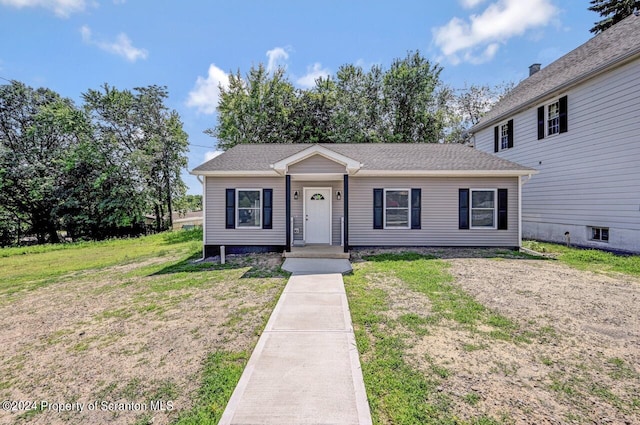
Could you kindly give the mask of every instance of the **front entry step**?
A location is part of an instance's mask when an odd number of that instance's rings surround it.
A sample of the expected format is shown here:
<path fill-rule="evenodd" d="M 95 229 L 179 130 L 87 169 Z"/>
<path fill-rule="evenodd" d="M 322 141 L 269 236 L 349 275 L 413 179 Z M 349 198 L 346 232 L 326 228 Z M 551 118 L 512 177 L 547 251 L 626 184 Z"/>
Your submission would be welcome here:
<path fill-rule="evenodd" d="M 337 259 L 350 259 L 350 254 L 344 252 L 344 247 L 340 246 L 324 245 L 307 245 L 299 248 L 295 246 L 291 248 L 291 252 L 284 252 L 283 256 L 286 258 L 314 258 Z"/>

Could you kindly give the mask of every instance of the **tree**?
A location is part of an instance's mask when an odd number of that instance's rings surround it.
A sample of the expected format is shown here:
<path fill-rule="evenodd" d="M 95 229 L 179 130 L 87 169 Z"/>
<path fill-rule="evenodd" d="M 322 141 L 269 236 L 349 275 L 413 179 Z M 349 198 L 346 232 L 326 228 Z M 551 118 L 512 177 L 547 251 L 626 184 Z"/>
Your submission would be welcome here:
<path fill-rule="evenodd" d="M 590 32 L 598 34 L 604 31 L 622 20 L 633 13 L 635 9 L 640 9 L 640 0 L 590 0 L 591 5 L 588 10 L 596 12 L 604 19 L 594 23 L 594 27 L 590 28 Z"/>
<path fill-rule="evenodd" d="M 110 192 L 98 205 L 97 215 L 101 221 L 106 221 L 106 228 L 140 227 L 146 212 L 153 211 L 155 215 L 156 231 L 170 228 L 173 199 L 184 194 L 185 186 L 181 179 L 180 172 L 187 164 L 188 137 L 182 128 L 182 123 L 177 112 L 166 107 L 164 103 L 168 97 L 167 88 L 158 86 L 139 87 L 132 90 L 119 90 L 105 84 L 101 90 L 89 90 L 83 95 L 88 113 L 92 116 L 96 147 L 101 156 L 102 173 L 96 177 L 101 186 L 110 187 Z"/>
<path fill-rule="evenodd" d="M 417 52 L 408 52 L 405 58 L 394 60 L 389 70 L 385 73 L 383 90 L 387 131 L 386 142 L 436 142 L 441 138 L 442 130 L 442 121 L 438 114 L 439 104 L 436 93 L 440 83 L 439 76 L 442 68 L 437 65 L 433 65 Z"/>
<path fill-rule="evenodd" d="M 30 227 L 30 232 L 36 235 L 39 243 L 50 242 L 54 243 L 59 242 L 58 230 L 59 226 L 58 212 L 64 202 L 61 196 L 61 184 L 64 180 L 63 172 L 66 155 L 81 140 L 85 121 L 84 114 L 76 108 L 71 100 L 60 97 L 57 93 L 44 88 L 34 89 L 16 81 L 6 85 L 0 86 L 0 202 L 5 220 L 9 217 L 14 217 L 17 221 L 17 231 L 21 228 L 24 219 Z"/>
<path fill-rule="evenodd" d="M 441 92 L 446 106 L 444 108 L 446 112 L 445 125 L 445 142 L 466 142 L 468 137 L 468 131 L 471 127 L 479 122 L 483 115 L 489 111 L 493 105 L 503 98 L 513 87 L 513 83 L 506 83 L 493 86 L 487 85 L 472 85 L 456 90 L 449 87 L 444 87 Z"/>
<path fill-rule="evenodd" d="M 271 73 L 267 72 L 263 64 L 259 64 L 258 67 L 252 67 L 244 80 L 239 72 L 229 75 L 229 87 L 220 87 L 220 100 L 218 106 L 218 124 L 213 128 L 207 129 L 205 133 L 217 138 L 219 148 L 226 150 L 239 143 L 290 143 L 296 133 L 295 122 L 291 120 L 296 98 L 294 87 L 286 78 L 284 69 L 280 68 Z"/>
<path fill-rule="evenodd" d="M 368 72 L 356 65 L 343 65 L 334 77 L 318 78 L 314 88 L 307 90 L 296 90 L 286 78 L 283 68 L 271 74 L 267 73 L 263 65 L 252 67 L 244 80 L 239 72 L 230 76 L 228 87 L 220 87 L 221 92 L 216 126 L 204 132 L 217 138 L 219 148 L 225 150 L 239 143 L 320 143 L 401 142 L 437 142 L 442 140 L 445 128 L 444 99 L 441 92 L 440 67 L 432 64 L 417 52 L 409 52 L 405 58 L 396 59 L 388 71 L 375 64 Z"/>

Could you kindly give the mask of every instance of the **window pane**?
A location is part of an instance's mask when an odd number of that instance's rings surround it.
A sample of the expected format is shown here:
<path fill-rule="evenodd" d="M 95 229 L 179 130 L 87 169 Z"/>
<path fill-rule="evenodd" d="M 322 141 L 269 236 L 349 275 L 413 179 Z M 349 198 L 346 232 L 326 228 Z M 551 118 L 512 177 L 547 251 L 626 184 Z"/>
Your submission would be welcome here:
<path fill-rule="evenodd" d="M 396 209 L 392 208 L 386 210 L 386 227 L 408 227 L 409 223 L 408 216 L 408 209 Z"/>
<path fill-rule="evenodd" d="M 261 190 L 238 190 L 238 222 L 237 227 L 261 227 Z"/>
<path fill-rule="evenodd" d="M 494 227 L 494 210 L 472 210 L 472 224 L 471 222 L 472 227 Z"/>
<path fill-rule="evenodd" d="M 609 229 L 605 228 L 604 227 L 601 231 L 601 240 L 604 241 L 608 241 L 609 239 Z"/>
<path fill-rule="evenodd" d="M 408 191 L 386 191 L 386 204 L 387 208 L 392 207 L 397 207 L 408 208 L 409 202 Z"/>
<path fill-rule="evenodd" d="M 238 190 L 238 207 L 243 208 L 260 208 L 260 191 L 254 191 Z"/>
<path fill-rule="evenodd" d="M 259 227 L 261 224 L 261 213 L 260 209 L 248 208 L 247 209 L 239 208 L 238 211 L 238 227 Z"/>
<path fill-rule="evenodd" d="M 559 133 L 559 102 L 554 102 L 548 106 L 547 128 L 548 126 L 547 135 L 551 135 Z"/>
<path fill-rule="evenodd" d="M 472 191 L 472 208 L 494 208 L 494 191 Z"/>
<path fill-rule="evenodd" d="M 508 149 L 509 138 L 508 135 L 508 127 L 510 127 L 506 124 L 501 126 L 501 144 L 500 149 Z"/>
<path fill-rule="evenodd" d="M 592 239 L 599 240 L 600 238 L 600 228 L 592 228 Z"/>

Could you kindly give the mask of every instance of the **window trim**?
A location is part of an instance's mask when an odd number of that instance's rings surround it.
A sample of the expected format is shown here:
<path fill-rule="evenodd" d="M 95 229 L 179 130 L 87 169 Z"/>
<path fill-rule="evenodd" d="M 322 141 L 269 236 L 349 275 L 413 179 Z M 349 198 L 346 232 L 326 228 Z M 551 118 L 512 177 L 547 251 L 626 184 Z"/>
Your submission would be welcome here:
<path fill-rule="evenodd" d="M 258 229 L 262 229 L 263 217 L 262 218 L 263 200 L 263 188 L 236 188 L 236 200 L 235 212 L 236 224 L 235 229 L 251 229 L 253 230 Z M 254 207 L 248 208 L 239 206 L 239 195 L 241 191 L 254 191 L 259 192 L 260 198 L 260 204 L 258 208 Z M 258 209 L 260 216 L 260 221 L 258 225 L 252 226 L 241 226 L 239 213 L 241 208 L 244 209 Z"/>
<path fill-rule="evenodd" d="M 600 243 L 609 243 L 610 237 L 610 231 L 609 227 L 595 226 L 588 226 L 588 239 L 593 242 Z M 597 230 L 599 232 L 600 236 L 600 238 L 595 238 L 593 233 Z M 602 238 L 603 231 L 607 231 L 607 238 L 605 239 Z"/>
<path fill-rule="evenodd" d="M 499 125 L 499 149 L 497 150 L 501 151 L 509 149 L 509 122 L 505 122 L 505 123 Z"/>
<path fill-rule="evenodd" d="M 568 95 L 566 95 L 556 97 L 542 103 L 537 109 L 537 122 L 538 134 L 537 139 L 542 140 L 546 138 L 558 136 L 559 135 L 568 132 L 568 117 L 569 113 L 568 106 Z M 558 106 L 557 127 L 557 131 L 549 135 L 550 127 L 549 123 L 550 119 L 550 107 L 556 105 Z"/>
<path fill-rule="evenodd" d="M 498 196 L 497 197 L 498 189 L 496 188 L 469 188 L 469 229 L 476 230 L 497 230 Z M 494 203 L 493 210 L 493 227 L 485 226 L 473 226 L 473 209 L 484 210 L 489 210 L 489 208 L 473 208 L 473 192 L 493 192 Z"/>
<path fill-rule="evenodd" d="M 383 229 L 387 230 L 404 230 L 411 229 L 411 188 L 383 188 Z M 407 208 L 406 206 L 407 216 L 407 226 L 387 226 L 387 195 L 386 197 L 388 191 L 407 191 Z M 395 208 L 398 209 L 404 209 L 406 208 Z"/>
<path fill-rule="evenodd" d="M 557 98 L 552 101 L 545 104 L 545 138 L 552 137 L 556 136 L 560 134 L 560 100 L 561 99 Z M 551 128 L 550 123 L 551 120 L 550 109 L 552 105 L 557 105 L 557 116 L 552 119 L 557 120 L 557 124 L 554 124 L 553 128 L 557 128 L 557 131 L 553 133 L 549 133 Z"/>

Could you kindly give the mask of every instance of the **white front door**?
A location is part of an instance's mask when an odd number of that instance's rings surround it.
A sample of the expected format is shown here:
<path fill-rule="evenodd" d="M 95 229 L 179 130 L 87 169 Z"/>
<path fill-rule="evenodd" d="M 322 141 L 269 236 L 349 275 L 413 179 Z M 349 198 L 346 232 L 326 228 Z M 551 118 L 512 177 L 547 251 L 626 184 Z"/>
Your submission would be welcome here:
<path fill-rule="evenodd" d="M 306 244 L 331 244 L 331 200 L 332 188 L 304 188 L 304 212 L 305 216 L 304 237 Z"/>

